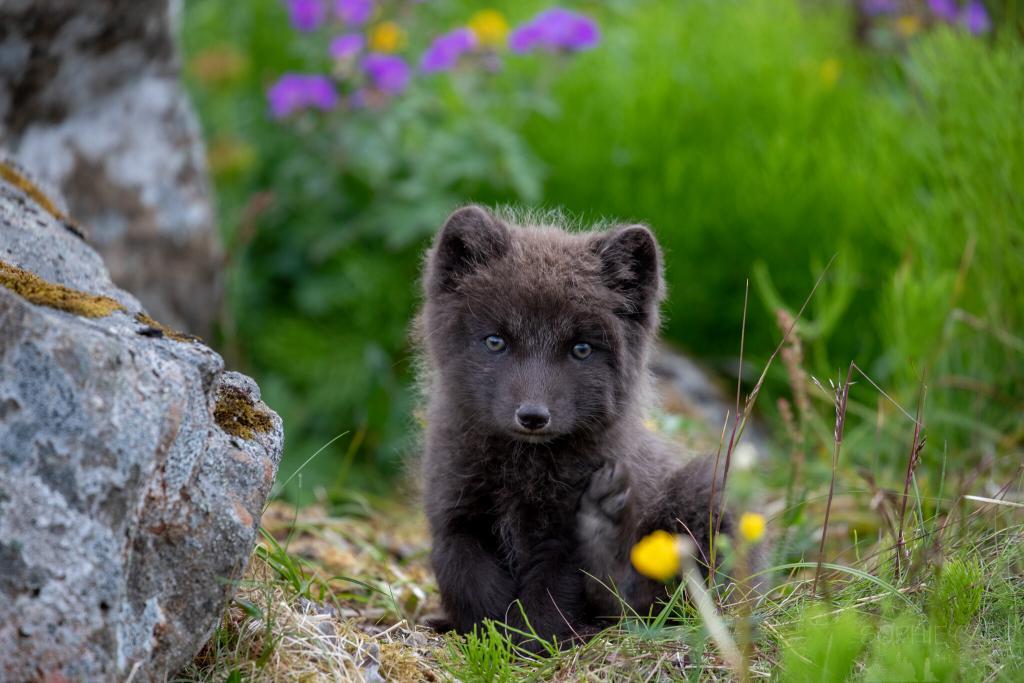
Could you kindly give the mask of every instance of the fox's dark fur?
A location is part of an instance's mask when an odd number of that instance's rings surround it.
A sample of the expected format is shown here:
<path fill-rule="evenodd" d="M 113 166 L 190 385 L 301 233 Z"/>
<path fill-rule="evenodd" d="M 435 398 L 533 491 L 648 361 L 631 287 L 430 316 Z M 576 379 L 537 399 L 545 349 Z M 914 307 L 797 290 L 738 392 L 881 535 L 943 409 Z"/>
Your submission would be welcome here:
<path fill-rule="evenodd" d="M 425 505 L 433 539 L 432 560 L 450 626 L 464 633 L 485 618 L 523 627 L 522 611 L 539 635 L 567 640 L 622 612 L 620 602 L 590 574 L 615 587 L 631 607 L 644 614 L 665 591 L 664 585 L 643 578 L 630 567 L 628 551 L 639 538 L 658 528 L 691 535 L 706 549 L 712 486 L 711 465 L 706 459 L 681 466 L 669 447 L 642 425 L 648 387 L 648 359 L 659 328 L 659 311 L 664 292 L 662 255 L 653 233 L 640 225 L 573 234 L 556 225 L 519 225 L 472 205 L 450 215 L 427 257 L 423 282 L 426 300 L 416 326 L 424 349 L 428 408 L 422 473 Z M 522 405 L 542 406 L 551 417 L 546 428 L 528 434 L 515 419 Z M 573 347 L 583 341 L 593 350 L 583 360 L 573 356 Z M 487 348 L 491 335 L 503 339 L 503 349 Z"/>

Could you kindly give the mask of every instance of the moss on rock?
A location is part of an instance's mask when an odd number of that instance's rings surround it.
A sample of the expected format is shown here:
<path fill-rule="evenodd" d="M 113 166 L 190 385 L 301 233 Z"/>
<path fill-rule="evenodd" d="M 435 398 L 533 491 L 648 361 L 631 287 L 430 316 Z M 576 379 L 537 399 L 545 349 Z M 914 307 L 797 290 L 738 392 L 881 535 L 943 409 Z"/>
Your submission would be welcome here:
<path fill-rule="evenodd" d="M 17 188 L 44 210 L 65 226 L 69 230 L 79 237 L 84 238 L 84 234 L 76 222 L 59 210 L 52 200 L 35 184 L 15 167 L 8 163 L 0 161 L 0 179 Z"/>
<path fill-rule="evenodd" d="M 124 308 L 119 302 L 110 297 L 92 294 L 47 281 L 31 272 L 0 260 L 0 284 L 27 300 L 32 304 L 46 306 L 85 317 L 94 318 L 105 317 Z"/>
<path fill-rule="evenodd" d="M 140 312 L 135 315 L 135 321 L 147 328 L 139 333 L 149 336 L 163 337 L 180 342 L 203 342 L 199 337 L 175 330 L 162 324 L 143 312 Z"/>
<path fill-rule="evenodd" d="M 267 433 L 273 428 L 273 419 L 269 413 L 258 408 L 253 400 L 242 390 L 229 385 L 222 385 L 218 397 L 214 412 L 214 418 L 217 425 L 227 433 L 247 440 L 253 439 L 256 433 Z"/>

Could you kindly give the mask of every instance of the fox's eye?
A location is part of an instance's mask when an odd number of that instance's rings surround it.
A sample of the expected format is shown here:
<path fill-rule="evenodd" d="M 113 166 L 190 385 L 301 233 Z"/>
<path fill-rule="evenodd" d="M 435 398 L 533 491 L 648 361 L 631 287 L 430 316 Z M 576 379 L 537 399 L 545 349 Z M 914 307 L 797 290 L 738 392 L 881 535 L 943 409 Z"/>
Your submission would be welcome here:
<path fill-rule="evenodd" d="M 575 359 L 583 360 L 590 356 L 593 350 L 591 345 L 585 342 L 581 342 L 574 345 L 572 349 L 572 354 Z"/>
<path fill-rule="evenodd" d="M 504 339 L 496 335 L 490 335 L 483 340 L 488 350 L 495 353 L 499 353 L 505 350 L 507 345 Z"/>

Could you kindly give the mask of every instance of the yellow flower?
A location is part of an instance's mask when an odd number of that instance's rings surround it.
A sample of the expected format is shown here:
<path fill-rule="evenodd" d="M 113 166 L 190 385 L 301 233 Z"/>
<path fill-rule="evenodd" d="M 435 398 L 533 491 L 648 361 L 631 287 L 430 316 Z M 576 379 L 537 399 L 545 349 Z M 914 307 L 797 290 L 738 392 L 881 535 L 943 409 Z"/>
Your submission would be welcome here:
<path fill-rule="evenodd" d="M 631 562 L 638 572 L 650 578 L 662 581 L 667 581 L 677 574 L 680 566 L 679 547 L 676 536 L 662 530 L 657 530 L 642 539 L 632 548 L 630 556 Z"/>
<path fill-rule="evenodd" d="M 749 542 L 758 542 L 764 535 L 766 527 L 766 520 L 762 514 L 748 512 L 741 515 L 739 522 L 739 530 L 742 537 Z"/>
<path fill-rule="evenodd" d="M 897 18 L 895 22 L 895 28 L 897 33 L 904 38 L 908 38 L 919 32 L 921 28 L 921 17 L 917 15 L 904 15 Z"/>
<path fill-rule="evenodd" d="M 644 426 L 648 431 L 657 432 L 658 430 L 658 425 L 656 420 L 652 418 L 648 418 L 643 421 Z"/>
<path fill-rule="evenodd" d="M 470 19 L 468 25 L 483 46 L 496 47 L 504 45 L 509 29 L 507 21 L 502 13 L 493 9 L 487 9 L 476 12 Z"/>
<path fill-rule="evenodd" d="M 828 88 L 832 88 L 838 81 L 841 75 L 841 65 L 838 59 L 831 57 L 823 61 L 819 68 L 819 76 L 823 84 Z"/>
<path fill-rule="evenodd" d="M 405 31 L 396 23 L 392 21 L 385 21 L 373 27 L 369 32 L 368 41 L 369 46 L 372 51 L 384 53 L 393 53 L 402 47 L 405 42 Z"/>

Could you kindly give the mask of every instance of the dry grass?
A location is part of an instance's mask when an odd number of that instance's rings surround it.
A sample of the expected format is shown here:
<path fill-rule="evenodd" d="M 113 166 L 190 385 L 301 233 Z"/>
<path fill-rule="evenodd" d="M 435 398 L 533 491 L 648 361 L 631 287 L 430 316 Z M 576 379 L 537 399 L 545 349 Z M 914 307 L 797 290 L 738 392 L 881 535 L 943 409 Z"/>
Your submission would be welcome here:
<path fill-rule="evenodd" d="M 436 656 L 446 639 L 415 623 L 436 603 L 432 580 L 425 562 L 425 531 L 421 517 L 395 509 L 360 518 L 331 517 L 318 505 L 297 512 L 282 503 L 272 503 L 263 516 L 263 528 L 287 554 L 276 553 L 273 542 L 265 538 L 254 555 L 250 567 L 213 638 L 178 679 L 184 681 L 250 680 L 255 681 L 434 681 L 443 678 Z M 307 583 L 296 585 L 290 570 L 298 571 Z M 366 582 L 345 577 L 374 577 Z"/>
<path fill-rule="evenodd" d="M 523 655 L 484 632 L 477 638 L 464 639 L 436 634 L 422 623 L 438 606 L 436 588 L 427 564 L 428 538 L 420 512 L 394 505 L 358 516 L 332 516 L 319 504 L 299 511 L 276 502 L 267 509 L 262 522 L 267 535 L 257 549 L 250 568 L 213 639 L 177 680 L 186 681 L 323 681 L 556 680 L 734 680 L 731 671 L 707 637 L 691 606 L 677 599 L 652 621 L 628 620 L 584 644 L 545 658 Z M 748 680 L 766 680 L 778 674 L 781 664 L 808 635 L 800 628 L 809 605 L 819 605 L 826 620 L 851 612 L 876 620 L 895 609 L 925 617 L 931 584 L 927 570 L 893 584 L 884 567 L 891 566 L 896 534 L 878 527 L 878 542 L 851 549 L 853 530 L 863 528 L 876 492 L 869 490 L 838 492 L 832 500 L 821 591 L 826 599 L 814 599 L 815 560 L 793 563 L 776 571 L 775 589 L 752 608 L 758 632 Z M 987 596 L 968 627 L 980 633 L 995 603 L 1017 604 L 1022 584 L 1020 560 L 1005 554 L 1022 541 L 1019 511 L 1011 505 L 988 505 L 969 512 L 970 522 L 989 529 L 986 535 L 970 534 L 962 548 L 946 547 L 946 556 L 974 557 L 1009 587 Z M 732 579 L 723 573 L 714 588 L 727 623 L 736 628 L 737 613 L 729 607 Z M 807 496 L 809 518 L 823 520 L 828 502 L 828 484 L 823 482 Z M 909 534 L 905 540 L 920 563 L 928 551 L 928 541 Z M 993 640 L 978 640 L 997 651 L 1001 642 L 1010 648 L 1013 641 L 999 635 Z M 767 506 L 766 512 L 781 514 L 782 500 Z M 987 675 L 999 669 L 996 663 L 985 663 Z M 866 671 L 867 660 L 861 660 L 856 671 Z M 898 493 L 888 505 L 898 506 Z"/>

